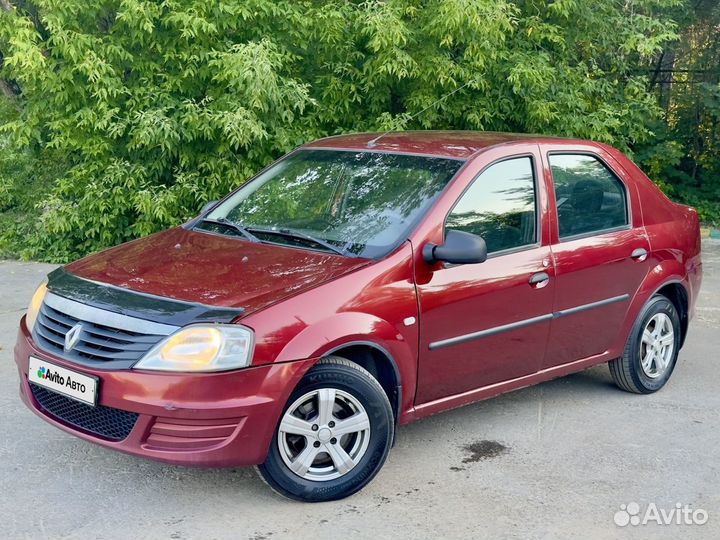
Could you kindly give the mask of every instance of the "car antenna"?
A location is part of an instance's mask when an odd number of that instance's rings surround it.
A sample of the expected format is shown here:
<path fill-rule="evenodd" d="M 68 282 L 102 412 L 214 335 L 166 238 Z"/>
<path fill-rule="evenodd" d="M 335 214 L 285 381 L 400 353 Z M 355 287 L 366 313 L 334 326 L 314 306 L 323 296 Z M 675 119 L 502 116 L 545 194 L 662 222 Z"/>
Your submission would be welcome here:
<path fill-rule="evenodd" d="M 409 122 L 413 120 L 418 116 L 425 112 L 447 98 L 458 92 L 466 87 L 472 83 L 476 82 L 476 79 L 471 79 L 461 86 L 447 93 L 439 98 L 428 106 L 416 113 L 410 116 L 407 121 Z M 369 141 L 366 146 L 369 148 L 373 148 L 379 140 L 393 131 L 394 130 L 390 129 L 382 133 L 375 138 Z"/>

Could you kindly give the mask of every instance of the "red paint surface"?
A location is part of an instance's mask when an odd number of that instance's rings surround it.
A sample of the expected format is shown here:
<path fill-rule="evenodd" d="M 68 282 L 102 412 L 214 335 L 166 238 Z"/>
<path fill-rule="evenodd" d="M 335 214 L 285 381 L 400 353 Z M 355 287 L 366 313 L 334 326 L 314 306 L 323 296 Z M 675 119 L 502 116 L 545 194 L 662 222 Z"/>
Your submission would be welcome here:
<path fill-rule="evenodd" d="M 222 307 L 242 307 L 249 313 L 367 264 L 368 260 L 347 258 L 337 255 L 249 242 L 239 238 L 188 230 L 179 227 L 106 250 L 68 265 L 66 270 L 80 277 L 137 291 L 175 299 Z"/>
<path fill-rule="evenodd" d="M 408 238 L 392 254 L 377 262 L 297 249 L 248 243 L 243 240 L 177 228 L 114 248 L 68 265 L 68 270 L 78 276 L 146 293 L 219 306 L 243 307 L 247 311 L 239 321 L 255 330 L 256 345 L 252 368 L 225 373 L 198 375 L 121 371 L 95 371 L 77 367 L 37 350 L 22 324 L 15 352 L 25 402 L 41 416 L 28 392 L 26 372 L 29 353 L 101 378 L 100 404 L 141 413 L 141 420 L 127 440 L 112 444 L 61 425 L 79 436 L 127 452 L 175 463 L 223 465 L 256 464 L 264 460 L 274 429 L 290 392 L 317 358 L 348 345 L 372 346 L 391 357 L 402 388 L 399 416 L 401 423 L 608 361 L 620 355 L 635 317 L 649 297 L 667 283 L 679 283 L 686 291 L 691 315 L 701 282 L 700 241 L 696 211 L 670 202 L 634 164 L 616 150 L 600 144 L 550 138 L 462 132 L 413 132 L 383 136 L 372 150 L 416 153 L 468 159 L 467 163 Z M 423 262 L 420 249 L 428 242 L 442 243 L 444 218 L 459 196 L 480 171 L 496 160 L 517 154 L 532 155 L 539 175 L 540 232 L 538 246 L 477 264 L 446 268 Z M 555 203 L 547 151 L 589 152 L 601 158 L 627 185 L 632 209 L 631 229 L 559 243 Z M 630 300 L 432 352 L 429 343 L 621 295 L 630 294 Z M 364 150 L 377 133 L 327 138 L 307 146 Z M 550 283 L 541 289 L 530 287 L 528 278 L 541 270 L 550 274 Z M 636 247 L 646 248 L 650 254 L 644 263 L 629 258 Z M 414 316 L 417 322 L 406 327 L 403 320 Z"/>

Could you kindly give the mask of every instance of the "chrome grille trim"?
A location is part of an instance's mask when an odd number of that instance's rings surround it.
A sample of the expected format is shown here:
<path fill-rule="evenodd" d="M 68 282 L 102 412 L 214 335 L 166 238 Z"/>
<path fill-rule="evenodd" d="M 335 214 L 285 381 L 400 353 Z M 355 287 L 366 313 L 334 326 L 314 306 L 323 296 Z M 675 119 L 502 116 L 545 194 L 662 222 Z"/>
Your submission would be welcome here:
<path fill-rule="evenodd" d="M 117 329 L 144 334 L 170 335 L 180 328 L 179 327 L 150 321 L 133 317 L 101 309 L 56 295 L 49 291 L 45 298 L 44 303 L 60 313 L 68 315 L 82 321 L 90 322 Z"/>

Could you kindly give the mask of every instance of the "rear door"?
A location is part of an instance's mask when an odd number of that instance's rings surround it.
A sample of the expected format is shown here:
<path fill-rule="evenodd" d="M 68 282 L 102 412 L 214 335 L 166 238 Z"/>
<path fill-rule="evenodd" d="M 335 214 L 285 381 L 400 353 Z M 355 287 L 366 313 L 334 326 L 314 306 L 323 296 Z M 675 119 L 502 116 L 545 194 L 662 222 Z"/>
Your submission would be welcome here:
<path fill-rule="evenodd" d="M 549 179 L 551 212 L 553 216 L 552 247 L 556 277 L 554 313 L 543 369 L 605 353 L 617 338 L 632 298 L 649 270 L 648 254 L 650 246 L 642 223 L 638 195 L 632 184 L 622 177 L 624 173 L 613 161 L 610 155 L 600 151 L 572 151 L 562 147 L 544 152 L 545 172 Z"/>

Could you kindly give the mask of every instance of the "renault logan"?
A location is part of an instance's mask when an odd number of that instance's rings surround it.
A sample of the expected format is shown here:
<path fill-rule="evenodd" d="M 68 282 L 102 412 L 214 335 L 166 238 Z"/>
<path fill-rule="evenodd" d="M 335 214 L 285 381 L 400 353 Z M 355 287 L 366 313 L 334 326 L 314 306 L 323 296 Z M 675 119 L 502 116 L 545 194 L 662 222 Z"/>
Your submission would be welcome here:
<path fill-rule="evenodd" d="M 53 271 L 35 293 L 20 326 L 15 353 L 22 399 L 41 418 L 61 429 L 106 447 L 167 463 L 210 467 L 255 465 L 273 489 L 296 500 L 321 501 L 343 498 L 366 486 L 384 464 L 399 424 L 603 363 L 623 391 L 655 393 L 669 380 L 687 333 L 701 279 L 699 224 L 695 210 L 670 202 L 630 160 L 612 147 L 585 141 L 502 134 L 462 132 L 409 132 L 383 135 L 363 134 L 326 138 L 298 148 L 184 225 L 98 253 Z"/>

